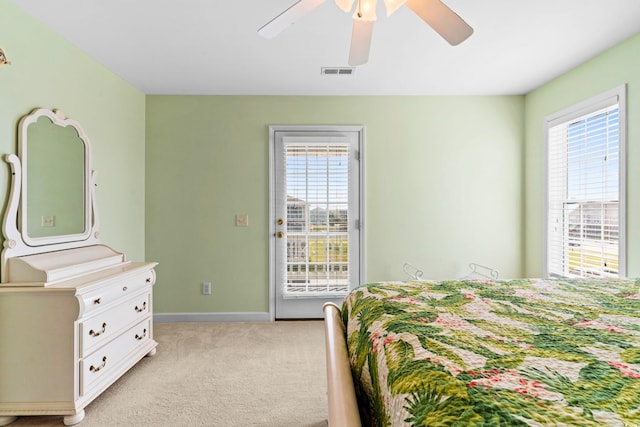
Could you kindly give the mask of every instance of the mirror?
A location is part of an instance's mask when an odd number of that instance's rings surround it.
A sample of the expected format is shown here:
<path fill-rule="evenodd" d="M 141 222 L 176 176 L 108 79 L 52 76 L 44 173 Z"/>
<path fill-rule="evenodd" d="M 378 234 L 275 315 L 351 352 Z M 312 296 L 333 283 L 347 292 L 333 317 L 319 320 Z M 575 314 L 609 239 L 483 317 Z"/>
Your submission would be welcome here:
<path fill-rule="evenodd" d="M 78 123 L 65 117 L 59 110 L 37 109 L 20 121 L 19 129 L 18 152 L 22 169 L 18 224 L 19 231 L 25 244 L 29 246 L 38 246 L 86 240 L 92 232 L 92 199 L 90 169 L 90 146 L 86 136 Z"/>
<path fill-rule="evenodd" d="M 86 191 L 85 172 L 85 145 L 74 126 L 63 127 L 55 124 L 46 116 L 41 116 L 36 121 L 29 124 L 26 130 L 27 136 L 22 155 L 25 173 L 23 188 L 26 198 L 23 208 L 26 218 L 26 233 L 29 238 L 35 239 L 60 235 L 83 235 L 86 229 L 85 206 Z"/>
<path fill-rule="evenodd" d="M 83 247 L 99 244 L 99 222 L 95 204 L 95 173 L 90 172 L 90 142 L 78 122 L 68 119 L 60 110 L 38 109 L 21 118 L 18 127 L 18 154 L 7 154 L 5 159 L 11 168 L 11 187 L 2 229 L 4 237 L 3 248 L 0 257 L 0 282 L 5 283 L 8 276 L 8 260 L 15 257 Z"/>

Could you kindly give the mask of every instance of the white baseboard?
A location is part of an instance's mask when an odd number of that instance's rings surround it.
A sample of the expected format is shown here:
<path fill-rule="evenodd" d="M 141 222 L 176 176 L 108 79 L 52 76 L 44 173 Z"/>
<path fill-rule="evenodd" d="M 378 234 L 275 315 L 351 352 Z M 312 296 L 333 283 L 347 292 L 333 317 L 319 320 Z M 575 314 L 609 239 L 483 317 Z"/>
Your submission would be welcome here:
<path fill-rule="evenodd" d="M 270 322 L 270 317 L 269 312 L 205 312 L 203 313 L 153 313 L 154 322 L 160 323 L 191 322 Z"/>

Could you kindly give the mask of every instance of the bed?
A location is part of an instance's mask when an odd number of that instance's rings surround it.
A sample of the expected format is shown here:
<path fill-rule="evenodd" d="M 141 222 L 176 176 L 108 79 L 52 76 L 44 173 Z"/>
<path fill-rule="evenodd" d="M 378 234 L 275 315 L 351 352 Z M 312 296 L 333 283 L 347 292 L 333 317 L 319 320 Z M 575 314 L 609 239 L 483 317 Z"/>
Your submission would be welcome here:
<path fill-rule="evenodd" d="M 572 425 L 579 426 L 640 426 L 640 282 L 628 279 L 552 280 L 526 279 L 522 280 L 415 281 L 372 283 L 355 288 L 346 298 L 341 308 L 331 303 L 324 305 L 329 396 L 329 425 L 334 427 L 367 426 L 458 426 L 489 425 L 522 426 Z"/>

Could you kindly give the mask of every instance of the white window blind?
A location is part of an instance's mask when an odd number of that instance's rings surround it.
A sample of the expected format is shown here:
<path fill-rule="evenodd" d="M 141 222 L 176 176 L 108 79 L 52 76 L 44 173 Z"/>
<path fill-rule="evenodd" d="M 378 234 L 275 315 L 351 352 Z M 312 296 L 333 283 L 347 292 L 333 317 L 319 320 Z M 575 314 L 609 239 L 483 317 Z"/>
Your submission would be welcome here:
<path fill-rule="evenodd" d="M 345 294 L 349 288 L 349 181 L 350 177 L 349 160 L 350 147 L 348 143 L 329 143 L 324 144 L 314 143 L 284 143 L 286 166 L 285 174 L 287 197 L 286 235 L 287 253 L 285 289 L 285 297 L 311 293 L 334 294 Z"/>
<path fill-rule="evenodd" d="M 621 253 L 621 189 L 622 161 L 621 120 L 619 96 L 613 96 L 569 114 L 550 121 L 547 126 L 548 155 L 547 172 L 547 275 L 566 277 L 618 277 L 620 273 Z"/>

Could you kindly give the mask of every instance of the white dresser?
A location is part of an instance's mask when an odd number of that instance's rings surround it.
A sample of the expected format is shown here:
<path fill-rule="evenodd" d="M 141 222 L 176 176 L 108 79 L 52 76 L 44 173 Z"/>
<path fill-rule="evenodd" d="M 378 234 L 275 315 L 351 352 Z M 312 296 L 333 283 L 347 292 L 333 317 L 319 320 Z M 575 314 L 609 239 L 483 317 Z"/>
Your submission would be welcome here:
<path fill-rule="evenodd" d="M 59 111 L 36 109 L 19 122 L 18 153 L 5 156 L 12 172 L 11 189 L 2 227 L 3 247 L 0 257 L 0 426 L 10 424 L 19 415 L 61 415 L 66 425 L 78 424 L 85 416 L 84 408 L 146 355 L 154 355 L 157 344 L 153 338 L 153 311 L 152 288 L 155 282 L 155 262 L 131 262 L 121 253 L 101 243 L 95 196 L 95 175 L 90 168 L 90 146 L 88 138 L 78 123 L 68 119 Z"/>
<path fill-rule="evenodd" d="M 104 245 L 86 247 L 13 258 L 8 261 L 9 281 L 0 286 L 0 416 L 5 415 L 4 423 L 12 421 L 12 416 L 54 414 L 65 415 L 64 421 L 67 426 L 82 420 L 87 405 L 143 357 L 154 353 L 157 344 L 153 339 L 152 302 L 152 287 L 155 281 L 154 263 L 125 262 L 123 255 Z"/>

